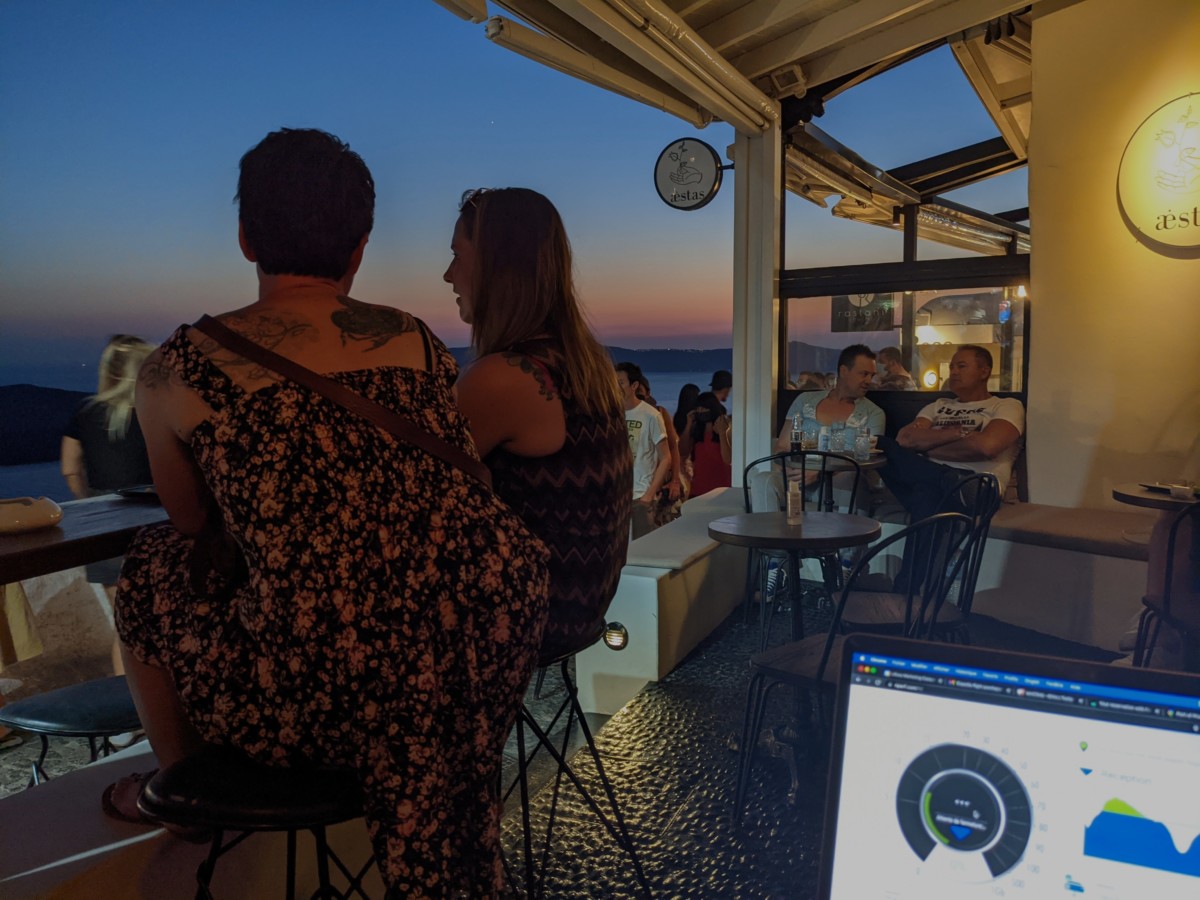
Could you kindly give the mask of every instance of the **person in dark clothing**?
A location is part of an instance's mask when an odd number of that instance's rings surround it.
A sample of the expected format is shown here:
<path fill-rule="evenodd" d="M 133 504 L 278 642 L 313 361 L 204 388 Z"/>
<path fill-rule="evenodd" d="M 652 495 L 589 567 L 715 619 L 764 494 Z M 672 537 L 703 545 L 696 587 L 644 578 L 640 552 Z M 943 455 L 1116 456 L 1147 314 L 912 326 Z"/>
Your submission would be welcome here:
<path fill-rule="evenodd" d="M 625 561 L 632 505 L 632 464 L 622 403 L 610 358 L 589 329 L 574 291 L 570 245 L 558 212 L 546 197 L 525 188 L 468 191 L 462 202 L 451 245 L 455 255 L 444 276 L 456 294 L 460 317 L 471 326 L 471 342 L 478 358 L 460 376 L 456 386 L 459 408 L 466 414 L 479 454 L 493 473 L 495 490 L 550 549 L 550 609 L 541 655 L 575 647 L 606 613 Z"/>

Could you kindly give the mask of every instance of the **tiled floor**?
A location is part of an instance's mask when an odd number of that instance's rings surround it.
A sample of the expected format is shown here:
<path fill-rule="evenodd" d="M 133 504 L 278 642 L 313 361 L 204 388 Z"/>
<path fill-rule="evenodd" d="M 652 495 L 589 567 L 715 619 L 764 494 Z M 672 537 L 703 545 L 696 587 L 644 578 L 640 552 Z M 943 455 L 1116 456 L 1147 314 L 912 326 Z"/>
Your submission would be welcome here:
<path fill-rule="evenodd" d="M 605 767 L 611 777 L 655 897 L 805 898 L 815 896 L 827 763 L 820 742 L 809 732 L 803 758 L 808 770 L 807 787 L 793 807 L 786 804 L 787 771 L 783 761 L 758 758 L 741 832 L 730 825 L 732 787 L 737 756 L 729 747 L 742 719 L 748 659 L 755 639 L 755 628 L 742 625 L 737 614 L 662 683 L 650 685 L 602 728 L 597 737 Z M 560 799 L 545 895 L 552 897 L 640 897 L 632 863 L 567 784 Z M 977 644 L 1107 660 L 1105 653 L 979 618 L 973 632 Z M 24 747 L 0 754 L 0 792 L 23 787 L 37 743 L 33 740 Z M 49 768 L 52 774 L 86 761 L 86 748 L 82 741 L 54 741 Z M 510 802 L 503 833 L 506 853 L 517 872 L 521 872 L 521 832 L 518 808 Z M 544 827 L 550 806 L 549 772 L 543 763 L 540 773 L 542 789 L 534 798 L 534 823 Z M 535 703 L 538 718 L 548 715 L 562 692 L 556 677 L 548 677 L 545 698 Z M 591 760 L 582 752 L 575 757 L 576 769 L 598 798 L 602 797 Z M 782 719 L 782 704 L 767 715 L 767 724 Z M 786 703 L 786 692 L 779 691 L 776 703 Z M 786 627 L 781 616 L 775 628 Z"/>

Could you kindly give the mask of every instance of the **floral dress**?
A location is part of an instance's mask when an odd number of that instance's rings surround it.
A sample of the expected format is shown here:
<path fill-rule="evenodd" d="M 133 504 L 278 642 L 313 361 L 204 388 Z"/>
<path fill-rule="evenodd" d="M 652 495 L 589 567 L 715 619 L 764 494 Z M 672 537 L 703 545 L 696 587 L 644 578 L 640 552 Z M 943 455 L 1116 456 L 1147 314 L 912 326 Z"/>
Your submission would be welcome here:
<path fill-rule="evenodd" d="M 230 585 L 211 572 L 204 590 L 194 591 L 187 570 L 193 542 L 167 525 L 144 529 L 130 548 L 119 585 L 116 620 L 121 639 L 140 661 L 169 670 L 192 723 L 207 741 L 234 746 L 263 763 L 337 765 L 356 768 L 363 782 L 368 828 L 390 896 L 492 895 L 500 890 L 498 774 L 503 746 L 537 657 L 547 613 L 547 549 L 498 498 L 460 470 L 396 439 L 331 401 L 287 380 L 247 393 L 207 359 L 179 328 L 163 346 L 164 362 L 216 412 L 194 432 L 190 445 L 228 531 L 241 550 L 249 574 Z M 430 370 L 388 366 L 331 375 L 349 389 L 407 415 L 431 433 L 473 454 L 475 449 L 450 393 L 457 367 L 445 346 L 427 336 Z"/>

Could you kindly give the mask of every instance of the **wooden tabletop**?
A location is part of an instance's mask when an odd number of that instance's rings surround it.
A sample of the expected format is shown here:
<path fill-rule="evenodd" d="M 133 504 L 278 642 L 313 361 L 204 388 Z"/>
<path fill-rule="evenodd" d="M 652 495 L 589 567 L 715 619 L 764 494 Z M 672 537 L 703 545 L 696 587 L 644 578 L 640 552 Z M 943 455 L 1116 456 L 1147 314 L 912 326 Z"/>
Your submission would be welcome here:
<path fill-rule="evenodd" d="M 1112 490 L 1112 497 L 1120 502 L 1136 506 L 1153 509 L 1169 511 L 1181 510 L 1195 502 L 1200 502 L 1200 497 L 1190 500 L 1178 499 L 1165 492 L 1148 490 L 1139 483 L 1127 483 L 1114 486 Z"/>
<path fill-rule="evenodd" d="M 880 535 L 881 528 L 879 522 L 864 516 L 835 512 L 805 511 L 801 525 L 788 525 L 784 512 L 746 513 L 723 517 L 709 523 L 708 533 L 714 540 L 737 546 L 771 550 L 818 551 L 868 544 Z"/>
<path fill-rule="evenodd" d="M 58 526 L 25 533 L 0 535 L 0 584 L 10 583 L 122 555 L 139 527 L 168 521 L 167 514 L 159 504 L 110 495 L 62 503 L 63 517 Z"/>

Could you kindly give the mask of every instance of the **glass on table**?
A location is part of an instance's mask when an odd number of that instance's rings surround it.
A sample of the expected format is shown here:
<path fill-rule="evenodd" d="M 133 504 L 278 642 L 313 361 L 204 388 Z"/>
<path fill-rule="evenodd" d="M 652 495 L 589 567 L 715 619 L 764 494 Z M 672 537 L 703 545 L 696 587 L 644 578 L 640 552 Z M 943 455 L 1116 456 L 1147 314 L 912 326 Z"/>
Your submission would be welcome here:
<path fill-rule="evenodd" d="M 860 462 L 865 462 L 869 460 L 873 447 L 872 434 L 865 428 L 856 433 L 853 449 L 855 459 Z"/>
<path fill-rule="evenodd" d="M 819 424 L 814 420 L 807 420 L 803 422 L 801 436 L 801 448 L 804 450 L 817 450 L 819 431 Z"/>

